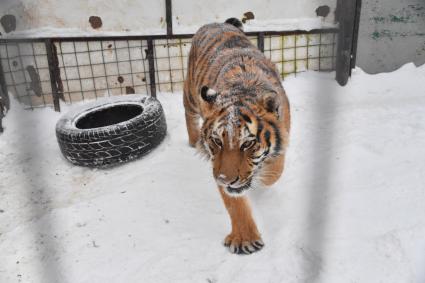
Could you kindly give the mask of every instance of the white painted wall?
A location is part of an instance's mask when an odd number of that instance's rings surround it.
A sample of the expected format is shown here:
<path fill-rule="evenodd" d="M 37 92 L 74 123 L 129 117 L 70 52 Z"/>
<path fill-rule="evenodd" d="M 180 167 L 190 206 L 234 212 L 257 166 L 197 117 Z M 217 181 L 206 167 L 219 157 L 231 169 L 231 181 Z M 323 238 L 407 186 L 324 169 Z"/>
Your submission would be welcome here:
<path fill-rule="evenodd" d="M 111 35 L 137 35 L 166 34 L 165 11 L 165 0 L 0 0 L 0 17 L 6 14 L 16 15 L 17 21 L 17 30 L 6 35 L 0 26 L 2 37 L 76 36 Z M 196 0 L 173 0 L 173 27 L 175 33 L 194 33 L 201 25 L 212 22 L 221 22 L 230 17 L 236 17 L 242 19 L 244 13 L 250 11 L 255 15 L 255 19 L 248 22 L 245 27 L 246 31 L 265 30 L 291 30 L 300 29 L 307 30 L 334 26 L 334 12 L 336 5 L 336 0 L 285 0 L 253 0 L 249 1 L 241 0 L 218 0 L 214 1 Z M 104 25 L 96 30 L 92 28 L 88 21 L 90 16 L 100 16 Z M 328 5 L 331 11 L 326 18 L 316 16 L 315 10 L 322 5 Z"/>
<path fill-rule="evenodd" d="M 17 18 L 17 29 L 16 36 L 22 35 L 31 37 L 44 36 L 62 36 L 107 35 L 136 34 L 138 35 L 164 34 L 166 29 L 165 18 L 165 1 L 157 0 L 42 0 L 0 0 L 0 16 L 7 14 L 14 14 Z M 89 22 L 89 16 L 99 16 L 102 20 L 103 26 L 96 30 L 92 28 Z"/>
<path fill-rule="evenodd" d="M 231 17 L 242 19 L 244 13 L 249 11 L 254 13 L 255 19 L 247 22 L 245 25 L 245 31 L 272 30 L 294 30 L 298 29 L 305 30 L 334 26 L 334 11 L 336 7 L 336 0 L 252 0 L 248 1 L 242 0 L 216 0 L 212 1 L 186 0 L 173 0 L 173 28 L 178 33 L 193 33 L 203 24 L 211 22 L 222 22 Z M 330 8 L 330 14 L 325 18 L 321 17 L 317 17 L 316 12 L 317 7 L 327 4 Z"/>

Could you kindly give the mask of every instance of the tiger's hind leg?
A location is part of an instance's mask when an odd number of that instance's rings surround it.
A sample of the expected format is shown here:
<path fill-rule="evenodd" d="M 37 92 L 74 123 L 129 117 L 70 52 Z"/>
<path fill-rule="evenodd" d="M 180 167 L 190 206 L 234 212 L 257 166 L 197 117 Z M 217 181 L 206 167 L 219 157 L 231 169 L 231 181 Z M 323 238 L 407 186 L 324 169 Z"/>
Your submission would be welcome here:
<path fill-rule="evenodd" d="M 193 99 L 191 99 L 188 87 L 185 86 L 184 91 L 184 99 L 185 115 L 186 123 L 190 146 L 195 147 L 196 144 L 199 139 L 200 134 L 200 130 L 199 123 L 200 116 L 197 112 L 194 104 Z"/>

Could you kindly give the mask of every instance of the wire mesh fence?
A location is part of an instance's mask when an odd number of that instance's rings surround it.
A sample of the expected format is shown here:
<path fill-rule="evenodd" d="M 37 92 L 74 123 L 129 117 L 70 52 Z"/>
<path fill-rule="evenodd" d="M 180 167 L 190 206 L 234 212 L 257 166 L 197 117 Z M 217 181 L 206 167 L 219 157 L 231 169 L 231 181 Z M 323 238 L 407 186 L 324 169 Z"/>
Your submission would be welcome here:
<path fill-rule="evenodd" d="M 277 35 L 265 37 L 264 42 L 265 47 L 264 52 L 265 56 L 275 63 L 280 73 L 282 78 L 284 78 L 290 74 L 302 72 L 307 70 L 326 71 L 331 71 L 335 69 L 336 45 L 336 33 L 315 33 L 311 34 Z"/>
<path fill-rule="evenodd" d="M 29 107 L 37 106 L 52 105 L 53 102 L 52 93 L 46 49 L 43 42 L 8 42 L 0 44 L 0 54 L 2 67 L 7 90 L 13 94 L 19 101 Z"/>
<path fill-rule="evenodd" d="M 149 84 L 148 77 L 148 65 L 144 51 L 147 48 L 146 41 L 140 40 L 100 40 L 96 41 L 62 41 L 54 43 L 57 49 L 57 54 L 59 61 L 60 76 L 63 83 L 64 100 L 70 103 L 88 99 L 93 99 L 107 95 L 118 95 L 128 93 L 147 93 Z"/>
<path fill-rule="evenodd" d="M 3 75 L 7 90 L 29 109 L 55 105 L 55 100 L 61 99 L 70 104 L 78 101 L 95 99 L 100 97 L 136 93 L 144 93 L 155 95 L 156 91 L 163 92 L 178 92 L 182 90 L 187 68 L 188 55 L 191 45 L 191 35 L 184 35 L 171 38 L 148 37 L 114 38 L 79 38 L 16 40 L 0 40 L 1 75 Z M 335 69 L 336 40 L 337 34 L 335 30 L 317 30 L 312 32 L 264 33 L 248 34 L 249 39 L 263 51 L 265 56 L 275 63 L 283 79 L 288 75 L 309 70 L 330 71 Z"/>

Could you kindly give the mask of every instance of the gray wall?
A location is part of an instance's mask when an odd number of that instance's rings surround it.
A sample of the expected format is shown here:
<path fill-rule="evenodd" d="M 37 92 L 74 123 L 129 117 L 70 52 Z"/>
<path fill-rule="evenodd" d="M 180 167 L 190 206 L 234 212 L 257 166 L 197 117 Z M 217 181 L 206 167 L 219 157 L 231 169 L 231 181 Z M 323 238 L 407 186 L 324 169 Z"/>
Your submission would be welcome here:
<path fill-rule="evenodd" d="M 357 65 L 369 73 L 373 73 L 393 71 L 408 62 L 413 62 L 417 65 L 425 64 L 425 0 L 363 0 L 360 22 L 359 37 L 357 57 Z"/>

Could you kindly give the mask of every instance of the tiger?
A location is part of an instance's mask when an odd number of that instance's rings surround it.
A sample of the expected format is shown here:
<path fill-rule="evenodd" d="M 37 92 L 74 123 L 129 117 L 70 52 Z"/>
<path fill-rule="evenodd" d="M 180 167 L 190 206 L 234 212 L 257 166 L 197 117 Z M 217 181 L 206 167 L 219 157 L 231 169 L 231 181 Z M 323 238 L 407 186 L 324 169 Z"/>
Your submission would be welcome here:
<path fill-rule="evenodd" d="M 248 197 L 246 192 L 255 187 L 273 185 L 280 177 L 284 168 L 285 154 L 288 143 L 290 127 L 290 107 L 277 67 L 244 35 L 242 23 L 237 18 L 231 18 L 222 23 L 213 23 L 202 26 L 193 37 L 188 59 L 188 67 L 183 92 L 183 100 L 189 145 L 194 147 L 212 163 L 214 179 L 231 220 L 231 232 L 224 238 L 224 245 L 234 254 L 250 254 L 262 249 L 264 243 L 253 218 Z"/>

